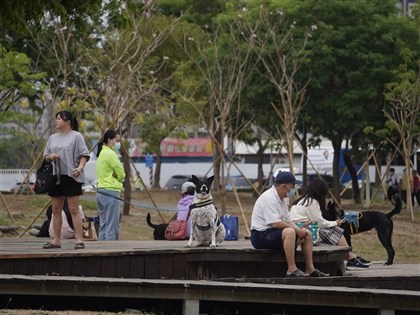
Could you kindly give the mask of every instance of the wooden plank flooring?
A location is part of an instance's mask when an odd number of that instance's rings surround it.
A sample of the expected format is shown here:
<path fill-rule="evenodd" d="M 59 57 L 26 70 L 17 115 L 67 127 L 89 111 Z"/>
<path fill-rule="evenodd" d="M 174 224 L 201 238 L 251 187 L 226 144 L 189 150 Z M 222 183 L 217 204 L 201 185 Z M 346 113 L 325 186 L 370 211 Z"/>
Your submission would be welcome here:
<path fill-rule="evenodd" d="M 91 241 L 85 243 L 86 248 L 81 250 L 74 250 L 74 241 L 67 240 L 63 240 L 61 249 L 43 249 L 42 246 L 49 240 L 44 238 L 4 238 L 0 240 L 0 259 L 27 257 L 52 257 L 69 255 L 76 256 L 82 254 L 85 256 L 103 254 L 117 254 L 137 252 L 150 252 L 159 251 L 163 253 L 177 252 L 186 253 L 190 253 L 205 252 L 209 253 L 217 251 L 235 254 L 235 252 L 246 252 L 250 253 L 255 252 L 271 252 L 263 250 L 254 250 L 249 240 L 225 241 L 218 248 L 202 247 L 196 247 L 186 248 L 187 241 Z M 315 255 L 341 255 L 348 252 L 349 248 L 334 246 L 315 246 L 314 251 Z M 235 257 L 230 258 L 235 260 Z"/>
<path fill-rule="evenodd" d="M 8 302 L 13 295 L 33 296 L 35 301 L 45 296 L 57 294 L 59 287 L 60 295 L 111 298 L 159 299 L 165 302 L 180 299 L 200 304 L 209 301 L 243 302 L 328 306 L 361 307 L 390 310 L 420 310 L 420 264 L 397 264 L 385 267 L 381 262 L 374 262 L 368 271 L 348 271 L 343 275 L 324 278 L 284 278 L 286 267 L 284 255 L 269 250 L 254 250 L 248 240 L 224 242 L 217 248 L 199 247 L 185 248 L 187 241 L 123 241 L 105 242 L 97 241 L 87 242 L 84 250 L 74 250 L 74 241 L 64 241 L 61 249 L 44 250 L 42 246 L 48 239 L 26 238 L 0 238 L 0 297 Z M 336 272 L 348 255 L 349 248 L 329 246 L 318 246 L 314 248 L 315 266 L 326 272 Z M 303 262 L 302 254 L 298 249 L 297 256 L 298 265 Z"/>
<path fill-rule="evenodd" d="M 94 241 L 86 243 L 86 248 L 81 250 L 74 250 L 74 241 L 63 241 L 61 249 L 45 249 L 41 248 L 47 239 L 28 238 L 26 239 L 10 238 L 0 240 L 0 273 L 19 274 L 57 274 L 69 276 L 125 277 L 129 278 L 166 279 L 206 279 L 230 277 L 279 277 L 284 276 L 286 269 L 285 258 L 282 253 L 268 250 L 254 250 L 249 240 L 223 242 L 218 248 L 202 247 L 185 248 L 187 241 Z M 342 261 L 347 257 L 349 248 L 332 246 L 316 246 L 314 250 L 314 262 L 320 269 L 333 275 L 339 274 L 342 266 Z M 298 250 L 296 256 L 297 263 L 303 265 L 303 254 Z"/>

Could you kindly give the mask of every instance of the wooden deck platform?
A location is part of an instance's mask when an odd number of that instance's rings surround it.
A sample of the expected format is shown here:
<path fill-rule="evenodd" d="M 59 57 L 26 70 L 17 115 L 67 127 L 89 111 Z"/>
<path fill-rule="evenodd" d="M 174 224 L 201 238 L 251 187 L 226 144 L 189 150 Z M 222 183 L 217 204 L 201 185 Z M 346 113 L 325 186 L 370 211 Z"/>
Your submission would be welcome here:
<path fill-rule="evenodd" d="M 64 241 L 61 249 L 41 249 L 46 239 L 32 238 L 23 239 L 13 238 L 8 238 L 0 240 L 0 274 L 42 275 L 83 276 L 152 279 L 180 279 L 195 280 L 234 277 L 241 278 L 284 277 L 286 270 L 285 258 L 283 254 L 268 250 L 254 250 L 248 240 L 224 242 L 218 248 L 201 247 L 185 248 L 187 241 L 94 241 L 85 243 L 86 248 L 82 250 L 74 250 L 74 241 Z M 347 258 L 349 248 L 332 246 L 315 246 L 314 251 L 314 260 L 316 267 L 334 276 L 343 274 L 343 260 Z M 296 255 L 297 264 L 302 266 L 303 258 L 299 248 Z"/>
<path fill-rule="evenodd" d="M 30 302 L 42 309 L 53 301 L 60 301 L 62 307 L 69 309 L 74 305 L 81 307 L 92 307 L 92 300 L 100 310 L 108 303 L 116 307 L 120 305 L 147 310 L 147 302 L 154 309 L 161 307 L 169 308 L 172 314 L 213 314 L 214 302 L 221 307 L 237 309 L 238 314 L 269 314 L 276 313 L 299 314 L 308 311 L 312 314 L 324 313 L 369 314 L 416 314 L 420 309 L 420 265 L 402 265 L 384 266 L 379 263 L 373 264 L 369 271 L 343 272 L 343 262 L 347 257 L 349 248 L 326 246 L 314 246 L 314 261 L 317 268 L 330 273 L 333 277 L 321 278 L 284 278 L 286 267 L 284 256 L 274 251 L 253 249 L 248 240 L 224 242 L 217 248 L 199 247 L 185 248 L 187 241 L 143 241 L 87 242 L 84 250 L 74 250 L 74 241 L 64 241 L 61 249 L 43 250 L 42 246 L 47 239 L 31 238 L 0 238 L 0 306 Z M 297 255 L 298 264 L 302 264 L 303 258 L 299 249 Z M 55 296 L 60 299 L 50 299 Z"/>
<path fill-rule="evenodd" d="M 420 291 L 361 288 L 349 288 L 342 286 L 321 287 L 313 285 L 264 283 L 233 283 L 216 281 L 192 280 L 130 279 L 83 277 L 0 275 L 0 306 L 11 308 L 15 305 L 28 305 L 29 300 L 33 309 L 76 309 L 89 309 L 106 310 L 121 311 L 130 308 L 147 312 L 153 310 L 161 314 L 197 315 L 202 314 L 303 314 L 307 313 L 314 314 L 383 315 L 409 315 L 420 314 Z"/>

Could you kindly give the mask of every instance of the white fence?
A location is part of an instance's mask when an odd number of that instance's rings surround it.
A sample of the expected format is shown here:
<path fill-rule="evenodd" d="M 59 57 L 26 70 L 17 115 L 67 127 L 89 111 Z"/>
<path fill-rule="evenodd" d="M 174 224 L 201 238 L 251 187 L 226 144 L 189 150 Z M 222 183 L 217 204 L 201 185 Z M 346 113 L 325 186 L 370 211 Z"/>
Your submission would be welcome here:
<path fill-rule="evenodd" d="M 29 172 L 29 169 L 0 169 L 0 191 L 10 191 L 11 188 L 18 183 L 21 183 L 26 177 Z M 36 177 L 35 175 L 35 171 L 32 171 L 32 172 L 29 177 L 29 182 L 35 182 Z"/>

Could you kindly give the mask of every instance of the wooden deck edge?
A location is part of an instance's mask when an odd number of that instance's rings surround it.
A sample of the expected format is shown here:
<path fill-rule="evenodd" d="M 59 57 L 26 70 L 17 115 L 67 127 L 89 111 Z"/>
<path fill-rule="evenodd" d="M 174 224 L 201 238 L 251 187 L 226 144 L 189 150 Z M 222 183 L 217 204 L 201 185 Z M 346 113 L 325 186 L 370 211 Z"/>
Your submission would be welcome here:
<path fill-rule="evenodd" d="M 335 287 L 321 287 L 306 285 L 266 284 L 254 283 L 230 283 L 214 281 L 150 280 L 138 279 L 100 278 L 37 276 L 7 275 L 3 274 L 0 277 L 0 294 L 8 296 L 15 295 L 105 297 L 148 299 L 178 299 L 183 300 L 240 302 L 257 303 L 335 306 L 354 307 L 356 300 L 358 308 L 401 310 L 420 310 L 420 292 L 416 291 L 383 289 L 353 288 L 339 286 Z"/>

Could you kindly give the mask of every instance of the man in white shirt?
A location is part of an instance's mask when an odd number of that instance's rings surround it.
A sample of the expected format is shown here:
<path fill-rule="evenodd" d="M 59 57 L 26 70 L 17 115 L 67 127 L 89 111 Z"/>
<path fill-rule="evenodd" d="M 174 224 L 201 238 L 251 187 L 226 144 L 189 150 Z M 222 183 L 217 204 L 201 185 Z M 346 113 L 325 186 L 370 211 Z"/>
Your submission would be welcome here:
<path fill-rule="evenodd" d="M 312 254 L 313 246 L 310 232 L 295 225 L 290 218 L 288 206 L 288 199 L 294 196 L 296 192 L 295 187 L 296 178 L 289 172 L 279 172 L 274 180 L 273 186 L 262 194 L 257 200 L 253 209 L 251 223 L 251 242 L 255 249 L 275 249 L 282 250 L 285 254 L 288 267 L 286 274 L 287 277 L 300 277 L 304 276 L 321 277 L 329 276 L 314 267 Z M 297 268 L 295 261 L 295 250 L 298 245 L 302 245 L 301 246 L 305 261 L 305 272 Z"/>

